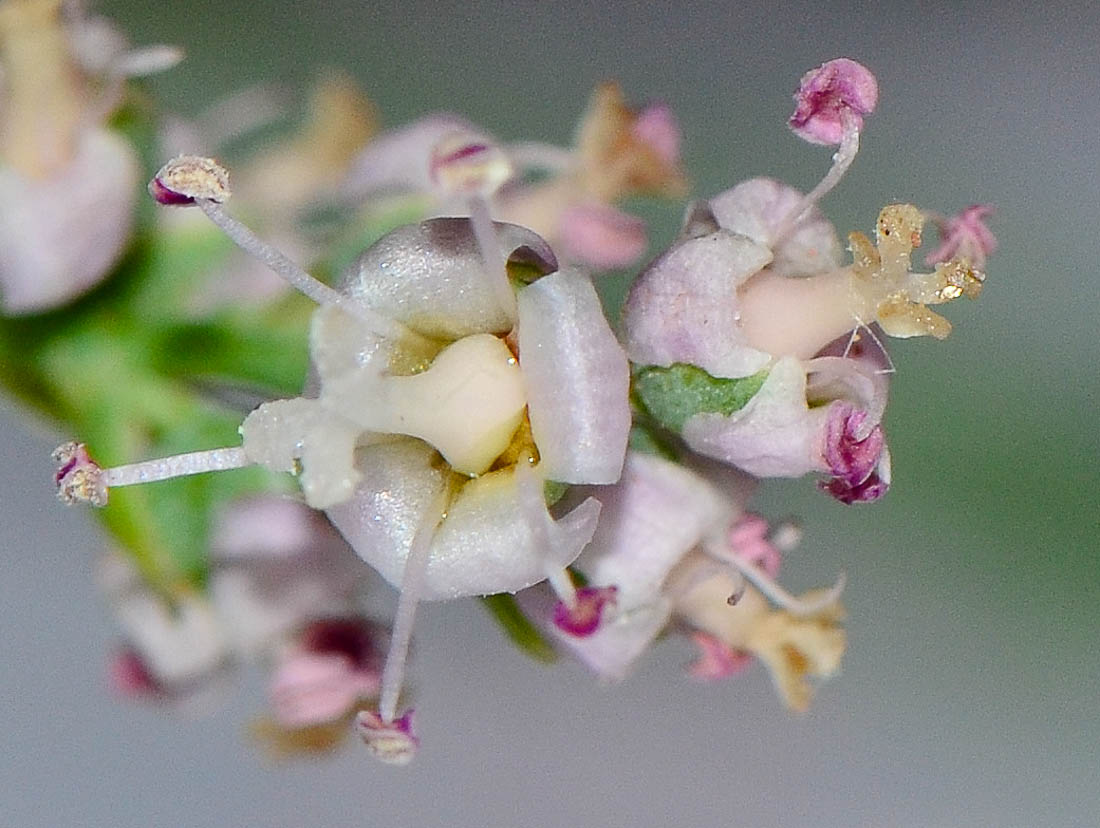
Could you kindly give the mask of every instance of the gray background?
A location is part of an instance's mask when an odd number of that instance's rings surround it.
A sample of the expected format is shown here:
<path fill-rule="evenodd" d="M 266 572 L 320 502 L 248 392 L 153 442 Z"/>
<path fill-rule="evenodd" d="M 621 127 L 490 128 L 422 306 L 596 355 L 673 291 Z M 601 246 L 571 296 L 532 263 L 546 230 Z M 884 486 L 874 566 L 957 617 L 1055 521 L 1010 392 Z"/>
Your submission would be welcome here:
<path fill-rule="evenodd" d="M 850 644 L 842 675 L 823 688 L 810 714 L 798 719 L 783 712 L 761 667 L 727 684 L 698 685 L 680 674 L 691 653 L 682 642 L 667 641 L 622 685 L 601 689 L 575 664 L 546 669 L 512 651 L 474 601 L 426 607 L 418 621 L 413 679 L 424 749 L 408 770 L 381 767 L 356 746 L 332 759 L 271 767 L 244 739 L 245 722 L 262 704 L 256 679 L 210 720 L 188 721 L 117 703 L 106 693 L 102 661 L 115 630 L 90 581 L 90 565 L 102 541 L 87 514 L 59 507 L 50 490 L 48 453 L 63 436 L 32 426 L 9 406 L 0 409 L 0 548 L 5 567 L 0 583 L 0 721 L 6 746 L 0 761 L 0 824 L 5 826 L 696 825 L 979 826 L 1094 825 L 1100 805 L 1098 622 L 1098 269 L 1100 137 L 1100 13 L 1097 6 L 914 2 L 892 5 L 764 3 L 466 5 L 451 1 L 389 5 L 290 2 L 146 3 L 102 3 L 140 42 L 180 42 L 191 59 L 153 84 L 163 101 L 187 113 L 239 86 L 274 78 L 302 87 L 319 66 L 336 65 L 355 72 L 392 126 L 436 107 L 457 109 L 504 137 L 566 141 L 592 84 L 616 76 L 634 98 L 667 98 L 681 117 L 696 195 L 712 194 L 748 176 L 767 173 L 807 189 L 826 168 L 829 151 L 804 145 L 785 130 L 791 92 L 802 72 L 833 56 L 856 57 L 877 72 L 882 94 L 856 165 L 824 207 L 841 231 L 870 229 L 880 206 L 896 199 L 950 212 L 976 201 L 995 203 L 1000 242 L 981 301 L 947 309 L 957 329 L 948 341 L 895 343 L 896 376 L 888 422 L 897 485 L 877 507 L 846 509 L 815 493 L 809 480 L 766 487 L 757 505 L 772 514 L 799 514 L 808 532 L 786 569 L 793 588 L 807 587 L 847 570 Z M 651 208 L 657 243 L 670 238 L 678 207 Z"/>

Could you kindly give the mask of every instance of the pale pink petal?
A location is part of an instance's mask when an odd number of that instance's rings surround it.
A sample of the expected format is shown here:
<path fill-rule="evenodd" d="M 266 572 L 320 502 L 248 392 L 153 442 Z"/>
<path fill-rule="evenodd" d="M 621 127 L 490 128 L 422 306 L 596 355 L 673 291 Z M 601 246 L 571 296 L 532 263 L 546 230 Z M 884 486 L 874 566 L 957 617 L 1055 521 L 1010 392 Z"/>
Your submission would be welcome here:
<path fill-rule="evenodd" d="M 618 605 L 623 613 L 656 601 L 667 576 L 684 555 L 712 533 L 721 533 L 739 510 L 739 504 L 730 502 L 725 493 L 681 465 L 652 455 L 629 452 L 618 485 L 591 490 L 603 503 L 600 521 L 591 543 L 576 564 L 592 585 L 615 586 L 618 590 Z"/>
<path fill-rule="evenodd" d="M 622 321 L 628 355 L 634 364 L 668 366 L 676 362 L 699 366 L 715 377 L 735 378 L 749 376 L 769 363 L 770 356 L 749 346 L 740 332 L 737 288 L 772 260 L 771 251 L 745 237 L 721 231 L 682 241 L 650 265 L 633 284 L 623 309 Z"/>
<path fill-rule="evenodd" d="M 653 103 L 646 106 L 636 117 L 631 127 L 631 132 L 634 137 L 648 147 L 670 168 L 680 164 L 682 137 L 678 122 L 671 108 L 665 103 Z"/>
<path fill-rule="evenodd" d="M 785 220 L 804 198 L 802 193 L 778 181 L 767 178 L 756 178 L 744 182 L 710 199 L 707 203 L 718 225 L 724 229 L 747 236 L 760 245 L 772 248 L 774 257 L 769 269 L 784 276 L 805 276 L 834 269 L 842 263 L 843 258 L 841 246 L 834 228 L 815 206 L 811 207 L 799 221 L 777 242 L 773 241 Z"/>
<path fill-rule="evenodd" d="M 624 268 L 636 262 L 646 251 L 648 244 L 645 222 L 608 205 L 595 204 L 569 206 L 561 213 L 558 230 L 558 250 L 564 260 L 600 271 Z"/>

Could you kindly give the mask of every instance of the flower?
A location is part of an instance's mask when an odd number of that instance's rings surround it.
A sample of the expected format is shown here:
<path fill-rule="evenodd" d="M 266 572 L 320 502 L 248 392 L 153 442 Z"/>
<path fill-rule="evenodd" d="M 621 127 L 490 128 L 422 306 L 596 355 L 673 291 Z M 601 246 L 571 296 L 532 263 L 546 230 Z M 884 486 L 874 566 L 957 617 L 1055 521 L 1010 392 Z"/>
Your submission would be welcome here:
<path fill-rule="evenodd" d="M 361 200 L 397 193 L 428 195 L 435 203 L 432 214 L 447 215 L 456 212 L 455 190 L 439 187 L 435 171 L 443 147 L 452 146 L 456 138 L 468 151 L 471 147 L 493 148 L 506 162 L 498 168 L 508 171 L 497 183 L 490 207 L 494 218 L 528 227 L 545 238 L 564 261 L 599 270 L 623 267 L 635 262 L 646 250 L 645 224 L 612 206 L 631 194 L 675 196 L 686 190 L 680 163 L 680 133 L 670 109 L 664 104 L 651 104 L 639 111 L 627 107 L 619 85 L 607 82 L 596 89 L 580 125 L 573 150 L 567 150 L 536 143 L 502 145 L 482 129 L 455 115 L 441 112 L 383 134 L 368 144 L 351 166 L 344 189 L 349 198 Z M 528 173 L 545 173 L 543 179 L 526 180 Z"/>
<path fill-rule="evenodd" d="M 162 47 L 129 52 L 121 35 L 100 18 L 64 17 L 60 0 L 8 0 L 0 5 L 0 77 L 6 102 L 0 115 L 0 301 L 7 315 L 42 312 L 77 298 L 104 278 L 121 256 L 131 234 L 139 178 L 137 152 L 123 137 L 102 125 L 121 99 L 122 82 L 128 75 L 143 74 L 170 66 L 180 58 L 178 51 Z"/>
<path fill-rule="evenodd" d="M 839 58 L 804 76 L 791 126 L 810 141 L 841 144 L 827 175 L 807 196 L 771 179 L 752 179 L 688 210 L 679 240 L 642 272 L 631 288 L 622 312 L 625 344 L 634 367 L 634 397 L 656 425 L 677 434 L 691 449 L 759 476 L 799 476 L 815 470 L 832 476 L 821 488 L 846 504 L 879 499 L 890 482 L 889 456 L 879 423 L 885 404 L 885 382 L 879 375 L 892 370 L 875 330 L 894 336 L 947 336 L 951 325 L 927 306 L 979 294 L 985 277 L 963 258 L 942 262 L 931 274 L 910 271 L 911 252 L 921 244 L 922 213 L 911 205 L 889 205 L 879 213 L 874 246 L 861 232 L 849 235 L 853 264 L 843 267 L 835 230 L 818 212 L 817 201 L 839 181 L 856 154 L 862 117 L 873 109 L 878 95 L 873 75 L 854 61 Z M 876 342 L 877 356 L 862 360 L 852 350 L 864 334 Z M 825 351 L 844 341 L 840 353 Z"/>
<path fill-rule="evenodd" d="M 674 613 L 683 622 L 729 648 L 730 653 L 747 652 L 759 658 L 768 668 L 777 691 L 787 707 L 795 712 L 805 712 L 812 698 L 813 688 L 809 680 L 828 678 L 837 672 L 846 644 L 845 633 L 838 625 L 845 613 L 831 592 L 811 591 L 800 598 L 811 604 L 824 597 L 828 599 L 815 612 L 801 613 L 771 608 L 762 593 L 747 587 L 733 606 L 727 598 L 737 587 L 735 579 L 728 573 L 715 573 L 707 559 L 694 555 L 686 559 L 672 578 L 672 584 L 683 587 L 681 591 L 675 589 Z"/>
<path fill-rule="evenodd" d="M 580 636 L 549 621 L 544 599 L 528 590 L 519 597 L 531 613 L 543 620 L 562 648 L 574 654 L 603 680 L 621 680 L 663 631 L 688 626 L 692 640 L 701 648 L 701 659 L 688 669 L 695 678 L 714 679 L 740 673 L 754 654 L 766 662 L 787 705 L 802 710 L 810 700 L 806 674 L 823 677 L 835 671 L 844 648 L 843 632 L 835 627 L 841 613 L 836 602 L 842 585 L 794 598 L 775 583 L 781 549 L 770 539 L 767 521 L 741 509 L 750 484 L 706 463 L 694 470 L 653 455 L 630 452 L 619 483 L 594 490 L 604 505 L 595 536 L 574 566 L 596 590 L 617 590 L 617 612 L 590 635 Z M 780 605 L 772 610 L 768 598 Z"/>
<path fill-rule="evenodd" d="M 360 618 L 360 603 L 365 585 L 364 570 L 344 541 L 314 511 L 292 501 L 270 495 L 234 501 L 220 516 L 213 532 L 211 585 L 205 594 L 185 593 L 168 598 L 149 589 L 130 562 L 117 553 L 105 556 L 99 566 L 99 579 L 127 639 L 110 665 L 113 687 L 124 696 L 162 702 L 195 714 L 208 711 L 226 692 L 233 667 L 242 663 L 275 663 L 273 709 L 283 726 L 297 726 L 342 717 L 357 699 L 377 693 L 378 676 L 375 668 L 373 692 L 369 680 L 374 663 L 367 641 L 380 637 L 376 627 Z M 319 703 L 321 677 L 313 670 L 314 687 L 306 689 L 304 661 L 310 653 L 320 659 L 326 654 L 334 661 L 328 677 L 330 695 Z M 339 678 L 341 696 L 331 690 Z M 359 648 L 350 646 L 359 632 Z"/>
<path fill-rule="evenodd" d="M 360 556 L 402 592 L 377 715 L 386 729 L 395 724 L 396 708 L 417 601 L 511 592 L 550 578 L 573 620 L 589 610 L 587 596 L 576 592 L 565 572 L 594 532 L 600 503 L 590 498 L 556 520 L 547 510 L 546 484 L 613 483 L 620 475 L 630 424 L 627 358 L 608 327 L 592 283 L 579 271 L 554 271 L 556 260 L 544 241 L 525 228 L 493 224 L 483 212 L 468 219 L 438 219 L 397 229 L 368 249 L 352 267 L 341 292 L 320 283 L 225 212 L 221 202 L 228 198 L 228 174 L 209 158 L 181 156 L 163 167 L 149 186 L 157 201 L 171 205 L 195 204 L 229 236 L 323 306 L 315 313 L 310 340 L 316 395 L 262 404 L 241 423 L 242 446 L 194 453 L 110 469 L 99 469 L 78 444 L 59 448 L 58 492 L 71 501 L 91 491 L 101 503 L 109 487 L 254 464 L 299 475 L 307 504 L 324 511 Z M 508 260 L 519 270 L 518 291 L 506 269 Z"/>
<path fill-rule="evenodd" d="M 381 669 L 384 650 L 378 647 L 379 632 L 375 626 L 360 618 L 338 618 L 316 619 L 309 623 L 279 657 L 278 664 L 270 680 L 268 691 L 275 720 L 285 728 L 293 729 L 339 721 L 362 699 L 376 698 L 381 687 Z"/>

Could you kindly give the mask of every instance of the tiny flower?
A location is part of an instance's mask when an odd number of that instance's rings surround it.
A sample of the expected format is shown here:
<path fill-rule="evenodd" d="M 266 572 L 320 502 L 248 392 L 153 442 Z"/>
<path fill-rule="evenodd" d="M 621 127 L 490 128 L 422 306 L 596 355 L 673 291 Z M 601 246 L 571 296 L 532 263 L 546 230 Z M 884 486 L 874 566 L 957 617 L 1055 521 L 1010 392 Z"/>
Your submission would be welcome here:
<path fill-rule="evenodd" d="M 878 93 L 876 78 L 867 68 L 852 59 L 838 58 L 827 62 L 805 74 L 795 95 L 796 109 L 790 118 L 789 125 L 799 136 L 810 142 L 822 144 L 840 144 L 845 130 L 862 128 L 862 117 L 873 112 L 877 103 Z"/>
<path fill-rule="evenodd" d="M 242 447 L 197 452 L 103 470 L 101 479 L 108 487 L 257 464 L 299 475 L 307 504 L 325 512 L 357 552 L 401 592 L 378 714 L 386 728 L 396 723 L 396 709 L 417 601 L 516 591 L 550 577 L 572 608 L 579 606 L 565 572 L 594 532 L 600 504 L 590 497 L 556 520 L 548 512 L 544 493 L 547 480 L 560 484 L 611 483 L 620 476 L 630 424 L 627 360 L 608 326 L 592 283 L 580 272 L 554 270 L 553 252 L 530 230 L 479 219 L 441 219 L 397 229 L 366 251 L 350 271 L 342 292 L 320 283 L 229 215 L 218 201 L 227 191 L 225 172 L 211 160 L 185 157 L 168 164 L 155 178 L 154 196 L 189 199 L 241 246 L 323 305 L 314 316 L 311 353 L 318 389 L 315 396 L 264 403 L 241 425 Z M 511 258 L 542 274 L 513 286 L 505 264 Z"/>
<path fill-rule="evenodd" d="M 687 188 L 680 165 L 680 132 L 669 107 L 656 103 L 637 112 L 626 105 L 620 87 L 609 82 L 598 87 L 580 124 L 574 148 L 568 150 L 537 143 L 504 145 L 458 116 L 441 113 L 386 133 L 367 144 L 350 168 L 344 194 L 355 201 L 397 193 L 431 195 L 436 202 L 430 213 L 449 216 L 468 205 L 456 205 L 457 181 L 469 173 L 471 161 L 477 161 L 475 178 L 489 174 L 492 184 L 483 190 L 492 218 L 525 226 L 546 238 L 565 261 L 600 270 L 621 267 L 638 260 L 647 246 L 644 225 L 637 219 L 614 210 L 613 205 L 630 194 L 676 196 Z M 448 174 L 453 182 L 441 187 L 440 173 L 458 163 L 468 172 Z M 531 181 L 524 177 L 530 173 L 542 174 Z"/>
<path fill-rule="evenodd" d="M 377 696 L 381 686 L 381 669 L 384 652 L 377 647 L 378 631 L 370 624 L 357 617 L 313 620 L 282 656 L 269 684 L 269 694 L 275 719 L 284 727 L 295 728 L 315 725 L 340 719 L 360 700 Z"/>
<path fill-rule="evenodd" d="M 604 680 L 620 680 L 664 630 L 686 621 L 700 650 L 700 658 L 690 670 L 695 677 L 710 680 L 742 671 L 750 654 L 771 657 L 773 616 L 789 619 L 792 626 L 802 630 L 803 619 L 810 628 L 834 611 L 844 579 L 833 588 L 796 598 L 773 581 L 781 553 L 768 539 L 768 523 L 755 515 L 742 513 L 740 501 L 748 489 L 705 463 L 696 472 L 660 457 L 630 452 L 619 483 L 596 490 L 604 506 L 594 539 L 574 565 L 597 588 L 618 587 L 617 613 L 589 635 L 581 638 L 550 625 L 556 640 Z M 534 617 L 549 618 L 550 612 L 538 595 L 527 592 L 518 596 Z M 739 621 L 733 628 L 709 623 L 711 613 L 725 625 L 731 617 Z M 720 609 L 716 604 L 714 585 L 721 585 Z M 769 599 L 780 608 L 772 611 Z"/>
<path fill-rule="evenodd" d="M 412 761 L 419 746 L 419 738 L 415 735 L 413 727 L 413 715 L 414 711 L 410 709 L 399 718 L 388 722 L 377 712 L 364 710 L 359 712 L 355 721 L 355 726 L 361 737 L 372 753 L 384 763 L 397 765 L 407 765 Z"/>
<path fill-rule="evenodd" d="M 0 4 L 0 88 L 5 103 L 0 115 L 0 301 L 6 314 L 39 313 L 77 298 L 103 279 L 120 257 L 131 235 L 139 174 L 137 153 L 127 140 L 103 124 L 121 100 L 125 77 L 166 68 L 180 58 L 177 50 L 161 48 L 128 53 L 124 39 L 113 37 L 101 61 L 86 61 L 88 38 L 104 40 L 90 30 L 103 27 L 78 15 L 64 14 L 60 0 L 24 0 Z"/>
<path fill-rule="evenodd" d="M 985 220 L 994 214 L 994 208 L 990 205 L 971 205 L 954 217 L 933 216 L 941 237 L 941 245 L 925 257 L 925 263 L 930 266 L 953 260 L 964 260 L 979 271 L 984 270 L 986 257 L 994 252 L 997 246 L 996 238 L 986 225 Z"/>
<path fill-rule="evenodd" d="M 713 638 L 734 652 L 748 652 L 760 659 L 770 672 L 777 691 L 788 708 L 803 713 L 809 706 L 813 693 L 812 679 L 828 678 L 837 672 L 846 644 L 845 634 L 839 623 L 843 617 L 843 610 L 837 602 L 835 592 L 811 591 L 800 599 L 819 607 L 815 612 L 797 614 L 785 609 L 772 609 L 759 591 L 750 587 L 734 607 L 725 599 L 736 586 L 735 578 L 726 573 L 713 573 L 708 562 L 697 555 L 687 559 L 672 579 L 687 585 L 675 594 L 675 613 L 683 622 Z M 706 574 L 700 579 L 699 570 Z M 717 648 L 708 644 L 712 652 Z"/>

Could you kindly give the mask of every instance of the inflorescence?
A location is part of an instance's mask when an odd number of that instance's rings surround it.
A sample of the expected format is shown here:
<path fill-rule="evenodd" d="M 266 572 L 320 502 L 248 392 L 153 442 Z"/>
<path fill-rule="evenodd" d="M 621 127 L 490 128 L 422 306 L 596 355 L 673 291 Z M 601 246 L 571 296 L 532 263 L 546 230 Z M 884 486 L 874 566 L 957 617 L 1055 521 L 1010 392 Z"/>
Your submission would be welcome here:
<path fill-rule="evenodd" d="M 235 661 L 269 665 L 272 720 L 260 730 L 276 748 L 325 747 L 353 727 L 381 760 L 407 763 L 419 745 L 411 711 L 401 701 L 416 604 L 480 595 L 516 641 L 539 657 L 570 652 L 602 679 L 622 679 L 663 631 L 684 631 L 700 652 L 689 673 L 706 681 L 734 675 L 758 657 L 788 708 L 806 710 L 816 681 L 836 673 L 844 650 L 842 575 L 829 587 L 793 596 L 778 583 L 781 559 L 802 537 L 792 524 L 772 525 L 747 507 L 759 479 L 818 474 L 820 489 L 843 503 L 873 502 L 888 492 L 892 473 L 883 420 L 892 366 L 885 337 L 948 336 L 950 323 L 929 307 L 980 294 L 995 241 L 984 223 L 992 209 L 976 204 L 952 219 L 902 203 L 882 207 L 872 237 L 850 233 L 847 255 L 818 205 L 851 167 L 880 90 L 870 70 L 840 58 L 805 73 L 788 126 L 808 142 L 836 147 L 828 172 L 808 193 L 759 177 L 687 206 L 681 232 L 633 279 L 617 334 L 604 315 L 592 274 L 635 265 L 648 245 L 645 224 L 617 206 L 628 195 L 684 196 L 678 123 L 664 103 L 631 109 L 614 83 L 598 86 L 571 148 L 501 141 L 457 115 L 438 114 L 324 156 L 301 148 L 281 156 L 288 200 L 263 213 L 265 188 L 244 177 L 245 204 L 311 262 L 326 257 L 293 229 L 302 209 L 321 203 L 344 210 L 352 223 L 391 224 L 330 285 L 259 236 L 231 211 L 230 173 L 208 155 L 180 154 L 157 171 L 147 189 L 158 204 L 204 216 L 243 251 L 317 304 L 308 330 L 311 376 L 301 396 L 262 402 L 242 419 L 239 443 L 109 467 L 95 462 L 96 446 L 68 442 L 54 453 L 61 500 L 105 507 L 118 488 L 251 466 L 296 477 L 300 496 L 272 492 L 235 500 L 219 513 L 200 584 L 181 590 L 149 578 L 150 562 L 113 552 L 101 577 L 130 639 L 111 670 L 121 693 L 199 705 Z M 44 146 L 7 130 L 0 151 L 0 186 L 38 192 L 46 200 L 53 185 L 103 206 L 84 220 L 111 225 L 98 257 L 81 256 L 86 235 L 72 237 L 68 260 L 82 263 L 45 281 L 0 256 L 5 311 L 36 312 L 69 301 L 105 277 L 127 242 L 132 205 L 116 201 L 127 188 L 130 160 L 109 188 L 87 176 L 84 144 L 131 148 L 107 127 L 51 103 L 73 141 L 47 160 Z M 25 32 L 54 33 L 48 58 L 66 67 L 89 20 L 60 16 L 57 3 L 23 0 L 0 5 L 0 47 L 11 100 L 26 108 Z M 106 114 L 120 106 L 124 76 L 163 67 L 173 53 L 119 51 L 110 64 L 71 75 L 102 90 Z M 345 123 L 364 124 L 368 107 L 342 83 L 330 84 L 315 112 L 314 147 Z M 371 569 L 401 593 L 389 629 L 367 618 L 361 599 Z M 943 236 L 922 272 L 911 263 L 929 219 Z M 256 301 L 245 289 L 222 302 Z M 175 232 L 167 216 L 154 232 Z"/>

